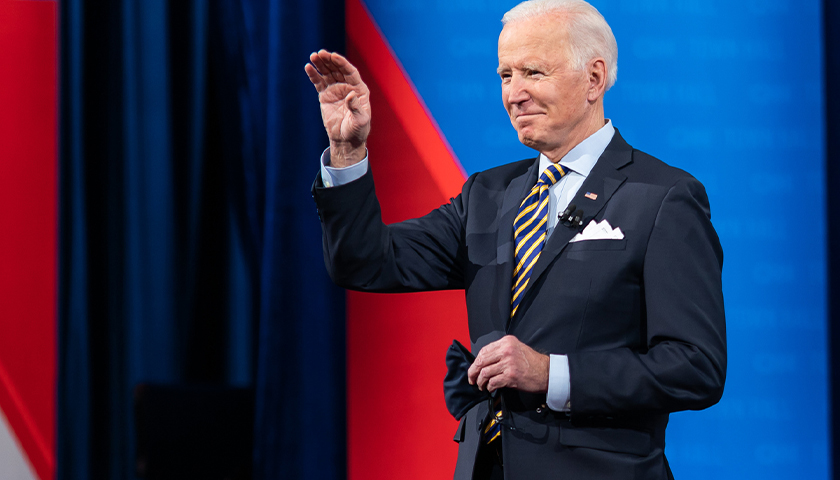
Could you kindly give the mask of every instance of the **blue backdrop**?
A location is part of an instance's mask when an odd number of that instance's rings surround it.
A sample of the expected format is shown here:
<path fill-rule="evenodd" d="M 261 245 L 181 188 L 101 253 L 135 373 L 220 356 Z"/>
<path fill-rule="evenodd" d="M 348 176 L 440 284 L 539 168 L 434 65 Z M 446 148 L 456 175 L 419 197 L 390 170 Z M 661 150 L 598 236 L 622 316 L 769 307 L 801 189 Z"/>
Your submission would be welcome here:
<path fill-rule="evenodd" d="M 605 97 L 605 112 L 629 143 L 695 175 L 708 189 L 715 224 L 725 251 L 724 282 L 730 358 L 726 391 L 720 404 L 706 411 L 674 414 L 669 431 L 667 453 L 677 479 L 738 478 L 829 478 L 829 430 L 827 377 L 823 80 L 823 43 L 819 0 L 763 0 L 592 0 L 613 28 L 619 46 L 618 81 Z M 515 2 L 498 0 L 366 0 L 367 5 L 468 174 L 535 153 L 519 144 L 501 103 L 495 50 L 502 16 Z"/>

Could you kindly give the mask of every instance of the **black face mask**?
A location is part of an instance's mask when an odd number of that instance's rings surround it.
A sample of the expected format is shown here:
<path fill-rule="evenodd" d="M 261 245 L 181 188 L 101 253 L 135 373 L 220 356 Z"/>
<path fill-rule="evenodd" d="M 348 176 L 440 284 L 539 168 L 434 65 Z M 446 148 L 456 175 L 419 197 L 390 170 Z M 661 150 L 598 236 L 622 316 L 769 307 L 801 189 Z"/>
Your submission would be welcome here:
<path fill-rule="evenodd" d="M 468 379 L 468 369 L 475 360 L 475 356 L 457 340 L 453 340 L 453 344 L 449 348 L 446 355 L 447 374 L 443 382 L 445 401 L 449 412 L 454 416 L 456 420 L 460 420 L 472 407 L 483 401 L 491 399 L 491 394 L 487 391 L 480 391 L 476 385 L 470 385 Z"/>

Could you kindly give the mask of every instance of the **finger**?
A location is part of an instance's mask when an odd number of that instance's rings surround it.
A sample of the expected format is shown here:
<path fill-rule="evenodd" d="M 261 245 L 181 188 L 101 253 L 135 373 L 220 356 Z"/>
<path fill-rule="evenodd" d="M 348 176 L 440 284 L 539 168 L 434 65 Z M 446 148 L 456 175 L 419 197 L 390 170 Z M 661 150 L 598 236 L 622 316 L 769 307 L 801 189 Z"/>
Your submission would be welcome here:
<path fill-rule="evenodd" d="M 320 58 L 317 52 L 312 52 L 309 57 L 309 61 L 312 63 L 313 63 L 317 62 Z"/>
<path fill-rule="evenodd" d="M 347 83 L 345 76 L 341 67 L 334 62 L 331 56 L 324 57 L 319 55 L 317 60 L 322 67 L 319 67 L 319 71 L 326 77 L 330 77 L 334 83 Z M 345 63 L 349 64 L 345 59 Z"/>
<path fill-rule="evenodd" d="M 482 369 L 480 374 L 479 375 L 476 379 L 475 385 L 477 386 L 480 391 L 484 391 L 490 378 L 486 375 L 482 375 L 484 369 Z"/>
<path fill-rule="evenodd" d="M 347 78 L 354 72 L 356 72 L 355 68 L 346 58 L 339 54 L 334 52 L 330 54 L 330 62 L 335 69 L 331 72 L 336 80 L 342 82 L 347 82 Z"/>
<path fill-rule="evenodd" d="M 363 84 L 360 73 L 357 68 L 344 57 L 337 53 L 331 53 L 330 57 L 332 64 L 342 75 L 342 80 L 351 85 L 356 85 Z"/>
<path fill-rule="evenodd" d="M 468 381 L 470 385 L 474 385 L 480 373 L 481 369 L 475 362 L 468 368 Z"/>
<path fill-rule="evenodd" d="M 362 80 L 358 69 L 354 66 L 344 57 L 338 53 L 330 52 L 322 49 L 310 55 L 310 60 L 312 63 L 329 84 L 338 82 L 347 84 L 353 86 L 362 86 L 364 92 L 367 88 Z"/>
<path fill-rule="evenodd" d="M 321 51 L 310 54 L 310 61 L 322 78 L 329 83 L 334 83 L 335 78 L 332 72 L 337 71 L 337 67 L 333 63 L 329 54 L 322 49 Z M 322 53 L 327 53 L 326 56 Z"/>
<path fill-rule="evenodd" d="M 504 372 L 503 373 L 492 377 L 488 381 L 485 387 L 488 392 L 493 392 L 501 388 L 512 386 L 510 379 Z"/>
<path fill-rule="evenodd" d="M 472 364 L 468 370 L 468 379 L 471 384 L 475 384 L 481 370 L 490 365 L 497 363 L 502 358 L 496 353 L 497 348 L 495 342 L 485 346 L 480 350 Z"/>
<path fill-rule="evenodd" d="M 498 341 L 487 345 L 481 349 L 475 359 L 474 364 L 478 364 L 479 367 L 485 367 L 491 365 L 500 361 L 502 357 Z"/>
<path fill-rule="evenodd" d="M 317 53 L 317 55 L 325 62 L 329 62 L 331 65 L 334 61 L 333 60 L 333 52 L 328 51 L 324 49 L 320 49 Z"/>
<path fill-rule="evenodd" d="M 327 86 L 323 79 L 316 69 L 311 63 L 307 63 L 304 68 L 305 71 L 310 81 L 316 89 L 317 92 L 319 93 L 326 89 Z"/>
<path fill-rule="evenodd" d="M 487 367 L 482 368 L 476 380 L 476 384 L 480 390 L 487 390 L 489 385 L 491 381 L 497 379 L 499 375 L 503 374 L 504 370 L 502 366 L 498 363 Z"/>
<path fill-rule="evenodd" d="M 320 72 L 323 74 L 328 74 L 334 77 L 338 81 L 344 81 L 343 78 L 344 70 L 346 70 L 349 63 L 344 57 L 339 54 L 321 49 L 315 55 L 318 57 L 315 59 L 324 65 L 325 70 Z"/>
<path fill-rule="evenodd" d="M 312 54 L 312 55 L 316 56 L 326 65 L 344 75 L 349 75 L 357 72 L 357 70 L 345 57 L 340 54 L 335 52 L 330 52 L 322 49 L 317 52 Z"/>

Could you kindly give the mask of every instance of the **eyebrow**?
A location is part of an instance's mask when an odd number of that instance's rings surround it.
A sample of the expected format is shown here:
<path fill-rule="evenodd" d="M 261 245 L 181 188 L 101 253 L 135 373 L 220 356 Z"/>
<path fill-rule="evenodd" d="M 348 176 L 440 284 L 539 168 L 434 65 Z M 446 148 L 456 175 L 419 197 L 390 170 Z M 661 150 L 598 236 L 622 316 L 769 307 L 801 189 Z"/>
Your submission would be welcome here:
<path fill-rule="evenodd" d="M 537 63 L 529 63 L 525 64 L 518 68 L 515 69 L 525 71 L 544 71 L 545 67 Z M 511 68 L 509 67 L 501 65 L 497 67 L 496 73 L 500 75 L 506 71 L 511 70 Z"/>
<path fill-rule="evenodd" d="M 544 71 L 545 69 L 546 68 L 542 65 L 537 63 L 530 63 L 522 66 L 521 69 L 525 71 Z"/>

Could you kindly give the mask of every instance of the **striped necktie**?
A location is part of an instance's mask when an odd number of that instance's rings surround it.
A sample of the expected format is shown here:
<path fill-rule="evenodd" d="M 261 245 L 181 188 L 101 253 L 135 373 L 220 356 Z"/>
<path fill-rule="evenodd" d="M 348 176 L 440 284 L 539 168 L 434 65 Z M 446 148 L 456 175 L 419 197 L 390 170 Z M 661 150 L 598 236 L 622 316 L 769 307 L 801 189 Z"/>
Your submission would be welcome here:
<path fill-rule="evenodd" d="M 531 271 L 539 256 L 545 240 L 548 215 L 548 189 L 568 172 L 559 164 L 552 164 L 545 169 L 527 197 L 521 203 L 518 214 L 514 221 L 514 235 L 516 242 L 515 258 L 517 263 L 513 273 L 514 280 L 512 289 L 511 312 L 511 319 L 515 314 L 529 280 Z M 497 439 L 501 433 L 502 412 L 500 398 L 497 398 L 492 407 L 493 414 L 490 418 L 483 432 L 484 441 L 489 444 Z"/>
<path fill-rule="evenodd" d="M 486 444 L 489 444 L 496 440 L 501 434 L 501 425 L 503 414 L 501 408 L 501 396 L 498 396 L 493 403 L 492 409 L 494 413 L 490 418 L 483 432 L 483 437 Z"/>
<path fill-rule="evenodd" d="M 515 255 L 516 265 L 514 269 L 511 305 L 511 319 L 515 314 L 529 281 L 532 269 L 538 258 L 545 242 L 546 232 L 546 226 L 548 218 L 549 188 L 562 178 L 567 172 L 563 167 L 557 164 L 551 164 L 543 172 L 529 194 L 522 202 L 517 216 L 514 221 L 514 236 L 516 243 Z"/>

